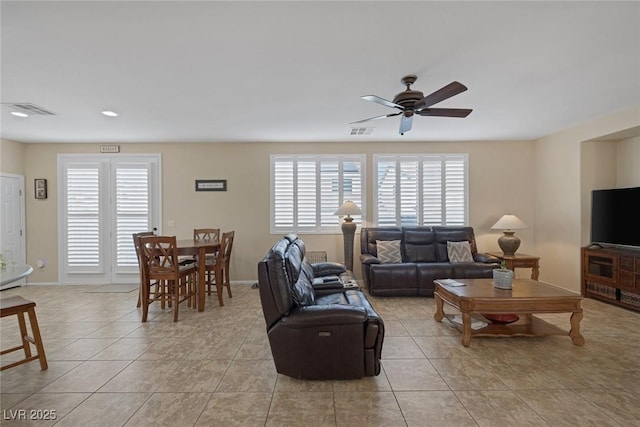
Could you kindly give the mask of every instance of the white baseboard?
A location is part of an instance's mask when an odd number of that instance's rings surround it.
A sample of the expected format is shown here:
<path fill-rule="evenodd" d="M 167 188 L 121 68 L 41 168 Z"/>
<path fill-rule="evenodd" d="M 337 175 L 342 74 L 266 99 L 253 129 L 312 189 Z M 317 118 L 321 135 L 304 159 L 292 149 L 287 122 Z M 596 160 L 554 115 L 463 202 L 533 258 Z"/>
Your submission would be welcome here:
<path fill-rule="evenodd" d="M 30 286 L 60 286 L 60 283 L 56 282 L 29 282 L 25 285 Z"/>

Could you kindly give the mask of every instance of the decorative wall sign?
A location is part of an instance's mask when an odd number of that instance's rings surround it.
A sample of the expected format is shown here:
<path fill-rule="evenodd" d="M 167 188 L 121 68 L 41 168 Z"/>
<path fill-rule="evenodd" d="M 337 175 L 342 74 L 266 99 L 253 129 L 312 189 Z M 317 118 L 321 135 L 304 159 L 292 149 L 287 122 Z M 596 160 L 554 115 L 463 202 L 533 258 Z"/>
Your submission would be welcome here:
<path fill-rule="evenodd" d="M 227 180 L 195 180 L 195 191 L 227 191 Z"/>
<path fill-rule="evenodd" d="M 38 199 L 47 199 L 47 180 L 45 179 L 34 179 L 34 188 L 35 198 Z"/>
<path fill-rule="evenodd" d="M 100 148 L 100 152 L 103 153 L 119 153 L 120 151 L 120 146 L 118 145 L 101 145 Z"/>

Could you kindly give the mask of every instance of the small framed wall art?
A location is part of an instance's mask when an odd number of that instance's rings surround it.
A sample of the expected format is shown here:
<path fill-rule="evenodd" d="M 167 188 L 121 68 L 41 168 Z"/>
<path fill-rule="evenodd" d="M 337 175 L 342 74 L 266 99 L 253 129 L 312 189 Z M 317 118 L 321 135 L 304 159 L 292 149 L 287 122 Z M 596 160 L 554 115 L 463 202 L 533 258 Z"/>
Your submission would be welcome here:
<path fill-rule="evenodd" d="M 195 191 L 227 191 L 227 180 L 195 180 Z"/>
<path fill-rule="evenodd" d="M 48 180 L 39 178 L 40 179 L 34 179 L 34 185 L 35 199 L 47 199 L 47 181 Z"/>

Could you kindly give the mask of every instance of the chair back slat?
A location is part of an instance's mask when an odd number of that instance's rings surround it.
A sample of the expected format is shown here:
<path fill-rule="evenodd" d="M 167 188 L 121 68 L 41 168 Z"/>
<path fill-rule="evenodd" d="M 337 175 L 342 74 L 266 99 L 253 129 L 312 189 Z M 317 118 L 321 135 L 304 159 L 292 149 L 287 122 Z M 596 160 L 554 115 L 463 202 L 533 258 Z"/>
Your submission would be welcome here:
<path fill-rule="evenodd" d="M 227 260 L 228 259 L 230 258 L 233 245 L 234 237 L 235 233 L 234 231 L 230 231 L 223 234 L 223 240 L 227 240 L 224 248 L 224 256 Z"/>
<path fill-rule="evenodd" d="M 220 228 L 198 228 L 193 230 L 194 236 L 194 240 L 199 241 L 213 241 L 220 240 Z"/>
<path fill-rule="evenodd" d="M 220 265 L 220 268 L 224 268 L 227 264 L 227 260 L 229 259 L 231 253 L 231 249 L 233 244 L 234 232 L 233 231 L 229 232 L 224 232 L 220 241 L 220 246 L 216 260 L 216 264 Z"/>

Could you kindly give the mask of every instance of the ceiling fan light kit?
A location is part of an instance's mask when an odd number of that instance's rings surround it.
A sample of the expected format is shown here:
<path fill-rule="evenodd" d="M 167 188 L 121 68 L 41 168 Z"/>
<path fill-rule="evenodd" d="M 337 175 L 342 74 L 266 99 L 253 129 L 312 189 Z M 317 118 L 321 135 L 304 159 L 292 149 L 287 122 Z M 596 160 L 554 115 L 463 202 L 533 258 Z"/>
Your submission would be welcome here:
<path fill-rule="evenodd" d="M 397 94 L 392 101 L 373 95 L 368 95 L 362 96 L 362 99 L 380 104 L 384 106 L 401 110 L 397 112 L 374 117 L 350 123 L 354 124 L 391 117 L 402 115 L 399 130 L 400 136 L 412 129 L 413 115 L 465 118 L 472 112 L 472 109 L 428 108 L 434 105 L 467 90 L 467 86 L 455 81 L 426 96 L 423 95 L 423 92 L 411 89 L 411 85 L 417 80 L 417 76 L 413 75 L 407 75 L 401 79 L 402 84 L 406 86 L 406 90 Z"/>

